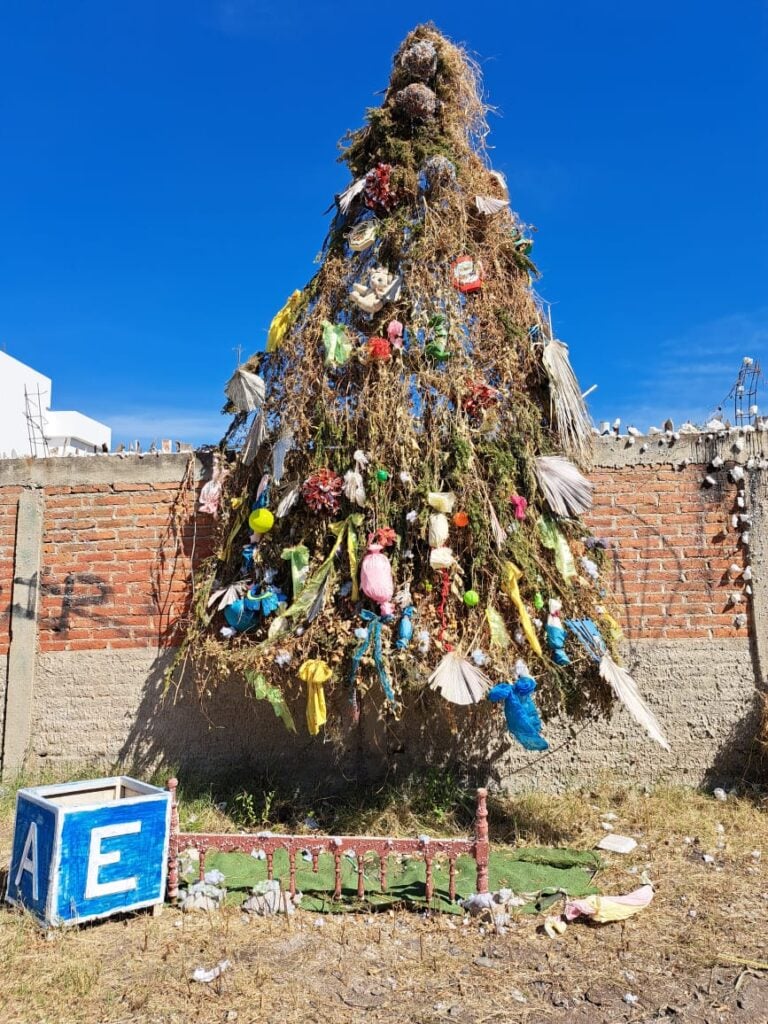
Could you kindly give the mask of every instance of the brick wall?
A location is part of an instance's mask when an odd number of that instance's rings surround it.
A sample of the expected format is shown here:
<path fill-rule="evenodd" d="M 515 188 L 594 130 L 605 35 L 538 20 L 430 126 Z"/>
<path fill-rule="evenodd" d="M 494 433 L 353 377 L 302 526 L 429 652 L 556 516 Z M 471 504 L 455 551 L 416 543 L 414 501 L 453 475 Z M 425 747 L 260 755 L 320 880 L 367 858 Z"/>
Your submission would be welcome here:
<path fill-rule="evenodd" d="M 178 634 L 178 625 L 189 600 L 192 565 L 211 551 L 212 519 L 195 513 L 195 499 L 208 468 L 198 460 L 183 456 L 108 458 L 0 462 L 0 657 L 8 652 L 16 503 L 23 488 L 42 488 L 45 498 L 38 626 L 38 658 L 30 741 L 30 760 L 129 762 L 142 771 L 163 760 L 211 768 L 256 755 L 281 760 L 287 771 L 317 771 L 322 745 L 288 737 L 233 684 L 202 711 L 182 693 L 182 706 L 170 707 L 161 698 L 159 681 Z M 536 763 L 527 780 L 554 787 L 606 768 L 647 776 L 646 757 L 656 773 L 697 783 L 722 762 L 723 750 L 736 760 L 747 758 L 761 677 L 756 665 L 756 630 L 736 629 L 734 608 L 727 606 L 729 565 L 745 560 L 731 521 L 736 491 L 724 476 L 715 488 L 701 489 L 706 456 L 690 441 L 686 457 L 699 460 L 682 468 L 677 464 L 685 452 L 639 454 L 617 442 L 603 444 L 594 473 L 595 505 L 589 519 L 592 530 L 609 541 L 614 593 L 627 639 L 630 665 L 676 746 L 674 759 L 665 759 L 621 716 L 584 741 L 574 741 L 571 723 L 551 724 L 550 740 L 565 752 Z M 493 765 L 502 782 L 531 767 L 531 756 L 511 748 Z"/>
<path fill-rule="evenodd" d="M 39 642 L 41 652 L 153 648 L 173 645 L 179 621 L 189 602 L 192 564 L 210 553 L 212 518 L 193 515 L 197 484 L 187 476 L 182 481 L 124 482 L 46 488 Z"/>
<path fill-rule="evenodd" d="M 728 594 L 734 589 L 726 576 L 730 564 L 745 565 L 738 532 L 730 525 L 737 490 L 725 482 L 714 488 L 702 488 L 703 466 L 694 464 L 680 469 L 670 465 L 628 465 L 596 469 L 592 476 L 595 487 L 595 505 L 587 520 L 594 534 L 610 541 L 613 562 L 612 591 L 621 611 L 622 626 L 628 639 L 654 639 L 733 638 L 746 633 L 734 626 L 735 610 L 727 606 Z"/>

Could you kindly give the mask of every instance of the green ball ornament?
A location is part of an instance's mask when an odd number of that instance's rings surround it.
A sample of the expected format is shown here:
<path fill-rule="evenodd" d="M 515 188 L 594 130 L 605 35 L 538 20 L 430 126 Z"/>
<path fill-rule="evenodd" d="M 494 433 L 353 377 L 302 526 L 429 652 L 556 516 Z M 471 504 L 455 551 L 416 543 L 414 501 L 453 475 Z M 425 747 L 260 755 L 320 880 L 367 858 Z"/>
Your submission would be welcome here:
<path fill-rule="evenodd" d="M 390 475 L 388 471 L 384 469 L 379 469 L 376 473 L 376 477 L 378 481 L 382 482 L 386 482 L 389 478 Z"/>
<path fill-rule="evenodd" d="M 471 608 L 479 605 L 480 597 L 476 590 L 467 590 L 463 596 L 463 600 L 466 606 Z"/>
<path fill-rule="evenodd" d="M 270 531 L 274 525 L 274 515 L 268 508 L 260 508 L 253 511 L 250 515 L 248 520 L 249 526 L 254 533 L 260 534 L 264 534 Z"/>

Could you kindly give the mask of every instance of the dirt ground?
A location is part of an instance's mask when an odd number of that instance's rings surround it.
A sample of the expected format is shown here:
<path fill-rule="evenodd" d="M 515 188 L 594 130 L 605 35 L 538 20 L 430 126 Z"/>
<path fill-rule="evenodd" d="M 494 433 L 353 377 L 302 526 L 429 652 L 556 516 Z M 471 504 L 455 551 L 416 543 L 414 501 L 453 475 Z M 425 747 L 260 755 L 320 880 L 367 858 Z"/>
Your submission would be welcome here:
<path fill-rule="evenodd" d="M 607 814 L 616 832 L 637 837 L 638 847 L 629 856 L 608 855 L 596 881 L 604 893 L 630 891 L 647 871 L 658 892 L 651 906 L 625 924 L 570 924 L 562 937 L 550 940 L 542 930 L 542 918 L 520 917 L 502 935 L 476 921 L 399 911 L 368 915 L 323 916 L 300 911 L 290 918 L 252 919 L 233 906 L 212 914 L 184 915 L 169 906 L 158 917 L 145 913 L 43 936 L 33 922 L 12 909 L 0 909 L 0 1020 L 5 1024 L 186 1024 L 193 1022 L 373 1022 L 429 1024 L 440 1021 L 611 1024 L 665 1020 L 695 1024 L 768 1023 L 768 820 L 765 801 L 753 796 L 720 801 L 690 792 L 661 790 L 648 794 L 614 788 L 592 793 L 525 797 L 509 803 L 507 817 L 497 807 L 491 818 L 491 842 L 512 839 L 590 849 L 603 833 Z M 227 959 L 232 965 L 212 985 L 191 981 L 192 971 Z M 0 817 L 0 864 L 7 866 L 12 822 L 9 813 Z"/>

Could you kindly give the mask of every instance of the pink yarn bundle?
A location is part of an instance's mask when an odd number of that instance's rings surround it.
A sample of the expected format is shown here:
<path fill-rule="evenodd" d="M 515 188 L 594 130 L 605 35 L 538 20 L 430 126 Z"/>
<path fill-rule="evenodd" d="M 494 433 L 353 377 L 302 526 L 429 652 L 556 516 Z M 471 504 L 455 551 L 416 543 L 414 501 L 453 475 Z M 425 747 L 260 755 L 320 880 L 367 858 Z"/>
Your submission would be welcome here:
<path fill-rule="evenodd" d="M 370 543 L 361 565 L 360 586 L 364 594 L 373 601 L 380 605 L 380 612 L 382 616 L 390 616 L 394 614 L 395 609 L 392 603 L 394 588 L 391 565 L 380 544 Z"/>

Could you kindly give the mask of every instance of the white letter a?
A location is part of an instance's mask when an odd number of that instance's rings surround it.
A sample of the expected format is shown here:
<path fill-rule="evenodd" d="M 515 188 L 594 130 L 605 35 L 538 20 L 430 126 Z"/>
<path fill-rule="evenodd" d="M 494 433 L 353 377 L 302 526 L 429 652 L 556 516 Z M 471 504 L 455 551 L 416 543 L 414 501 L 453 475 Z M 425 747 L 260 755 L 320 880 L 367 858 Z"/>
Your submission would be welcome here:
<path fill-rule="evenodd" d="M 38 860 L 37 845 L 37 824 L 31 821 L 22 853 L 22 858 L 15 876 L 15 885 L 18 889 L 22 875 L 26 871 L 30 872 L 32 880 L 32 901 L 38 901 L 38 883 L 37 864 Z"/>

